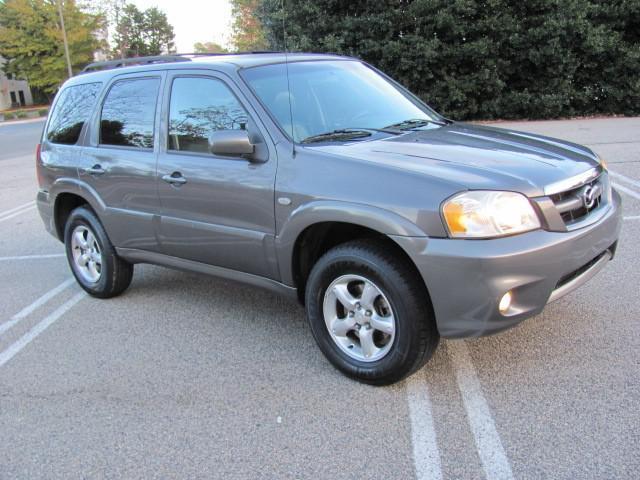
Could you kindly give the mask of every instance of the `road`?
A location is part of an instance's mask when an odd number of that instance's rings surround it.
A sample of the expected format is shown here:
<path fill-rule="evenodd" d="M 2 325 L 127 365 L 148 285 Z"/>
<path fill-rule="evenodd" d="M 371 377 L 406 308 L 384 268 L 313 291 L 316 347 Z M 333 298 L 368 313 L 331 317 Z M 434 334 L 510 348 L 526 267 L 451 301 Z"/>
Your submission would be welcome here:
<path fill-rule="evenodd" d="M 333 369 L 316 348 L 301 307 L 261 290 L 211 278 L 145 265 L 137 266 L 131 288 L 121 297 L 104 301 L 88 298 L 71 280 L 61 244 L 46 233 L 32 204 L 36 188 L 33 153 L 41 123 L 0 126 L 0 161 L 6 181 L 0 197 L 0 478 L 153 478 L 508 479 L 635 479 L 640 469 L 640 297 L 637 292 L 640 276 L 640 118 L 520 123 L 501 125 L 586 143 L 605 156 L 623 195 L 625 220 L 617 256 L 598 277 L 514 329 L 493 337 L 461 341 L 443 341 L 433 360 L 420 373 L 393 387 L 375 388 L 352 382 Z"/>
<path fill-rule="evenodd" d="M 28 120 L 16 123 L 0 124 L 0 145 L 2 146 L 0 150 L 0 161 L 17 157 L 27 154 L 33 153 L 37 139 L 40 135 L 44 124 L 44 120 Z"/>

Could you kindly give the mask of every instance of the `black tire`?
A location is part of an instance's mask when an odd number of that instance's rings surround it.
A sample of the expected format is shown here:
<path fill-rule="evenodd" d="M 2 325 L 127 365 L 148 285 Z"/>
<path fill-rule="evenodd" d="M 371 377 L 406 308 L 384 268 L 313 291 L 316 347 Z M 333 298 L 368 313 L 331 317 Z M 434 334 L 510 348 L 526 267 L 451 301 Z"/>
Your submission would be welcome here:
<path fill-rule="evenodd" d="M 64 239 L 66 254 L 70 267 L 77 281 L 84 290 L 92 296 L 99 298 L 109 298 L 119 295 L 127 289 L 131 282 L 133 274 L 133 265 L 120 258 L 117 254 L 97 216 L 90 208 L 83 206 L 73 210 L 70 214 L 65 225 Z M 92 282 L 83 277 L 72 253 L 72 242 L 71 238 L 74 231 L 78 226 L 83 226 L 92 233 L 99 247 L 101 259 L 100 275 L 98 281 Z"/>
<path fill-rule="evenodd" d="M 354 241 L 339 245 L 325 253 L 313 267 L 306 284 L 305 301 L 307 316 L 314 337 L 324 355 L 335 367 L 348 376 L 364 383 L 375 385 L 388 385 L 401 380 L 421 368 L 432 356 L 440 341 L 430 300 L 422 279 L 409 261 L 393 251 L 393 246 L 386 244 L 384 240 L 368 239 Z M 373 282 L 389 301 L 395 320 L 395 335 L 388 353 L 378 360 L 371 362 L 360 361 L 349 356 L 334 341 L 325 322 L 323 311 L 323 304 L 326 291 L 333 281 L 344 275 L 357 275 Z"/>

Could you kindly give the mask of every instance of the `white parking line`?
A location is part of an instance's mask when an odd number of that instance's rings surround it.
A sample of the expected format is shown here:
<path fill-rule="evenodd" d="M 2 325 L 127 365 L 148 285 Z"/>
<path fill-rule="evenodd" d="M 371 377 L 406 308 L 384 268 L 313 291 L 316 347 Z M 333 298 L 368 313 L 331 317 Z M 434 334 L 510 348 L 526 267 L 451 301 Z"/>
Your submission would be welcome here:
<path fill-rule="evenodd" d="M 617 179 L 629 184 L 640 188 L 640 181 L 631 178 L 616 172 L 609 170 L 610 175 Z"/>
<path fill-rule="evenodd" d="M 29 211 L 36 208 L 35 204 L 33 204 L 15 212 L 4 216 L 0 217 L 0 222 L 2 222 L 6 220 L 8 220 L 28 211 Z"/>
<path fill-rule="evenodd" d="M 481 386 L 464 341 L 459 340 L 446 343 L 447 351 L 452 361 L 458 385 L 474 438 L 477 450 L 487 479 L 492 480 L 513 480 L 513 476 L 509 462 L 504 450 L 487 402 L 482 392 Z"/>
<path fill-rule="evenodd" d="M 638 216 L 624 216 L 623 219 L 626 220 L 638 220 L 640 219 L 640 215 L 636 215 Z"/>
<path fill-rule="evenodd" d="M 44 254 L 40 255 L 32 255 L 14 256 L 0 257 L 0 261 L 9 261 L 30 260 L 45 259 L 52 258 L 56 258 L 65 257 L 65 254 Z"/>
<path fill-rule="evenodd" d="M 47 292 L 32 303 L 19 312 L 12 316 L 10 320 L 0 325 L 0 335 L 11 328 L 34 311 L 45 304 L 74 283 L 74 277 L 66 280 L 61 284 Z"/>
<path fill-rule="evenodd" d="M 417 480 L 442 480 L 441 460 L 432 415 L 431 404 L 427 382 L 424 377 L 424 371 L 417 372 L 407 380 L 407 393 L 412 436 L 413 457 Z"/>
<path fill-rule="evenodd" d="M 0 353 L 0 367 L 7 363 L 10 360 L 33 340 L 38 336 L 81 300 L 87 296 L 86 292 L 83 291 L 79 292 L 38 323 L 32 329 L 11 345 L 7 349 Z"/>
<path fill-rule="evenodd" d="M 613 182 L 612 185 L 618 190 L 636 199 L 640 200 L 640 193 L 638 193 L 631 189 L 618 183 Z"/>
<path fill-rule="evenodd" d="M 24 204 L 5 211 L 0 213 L 0 217 L 10 214 L 18 210 L 28 207 L 32 205 L 36 205 L 34 201 L 31 201 Z"/>

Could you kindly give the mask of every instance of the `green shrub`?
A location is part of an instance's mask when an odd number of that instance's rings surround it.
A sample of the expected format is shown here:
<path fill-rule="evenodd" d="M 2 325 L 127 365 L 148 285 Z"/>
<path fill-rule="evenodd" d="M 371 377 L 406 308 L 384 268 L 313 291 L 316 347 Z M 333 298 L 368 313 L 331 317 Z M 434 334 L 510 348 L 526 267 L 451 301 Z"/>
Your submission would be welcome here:
<path fill-rule="evenodd" d="M 24 111 L 19 111 L 15 113 L 16 118 L 20 119 L 24 119 L 28 117 L 27 113 Z"/>
<path fill-rule="evenodd" d="M 359 57 L 384 71 L 402 83 L 443 114 L 455 119 L 536 118 L 599 114 L 640 114 L 640 0 L 608 2 L 597 0 L 530 0 L 519 2 L 508 0 L 426 0 L 338 2 L 334 0 L 287 0 L 286 4 L 287 47 L 294 51 L 332 52 Z M 284 49 L 281 0 L 261 0 L 254 14 L 261 24 L 271 49 Z"/>
<path fill-rule="evenodd" d="M 40 117 L 45 116 L 48 114 L 48 109 L 39 109 L 38 112 L 38 114 Z"/>

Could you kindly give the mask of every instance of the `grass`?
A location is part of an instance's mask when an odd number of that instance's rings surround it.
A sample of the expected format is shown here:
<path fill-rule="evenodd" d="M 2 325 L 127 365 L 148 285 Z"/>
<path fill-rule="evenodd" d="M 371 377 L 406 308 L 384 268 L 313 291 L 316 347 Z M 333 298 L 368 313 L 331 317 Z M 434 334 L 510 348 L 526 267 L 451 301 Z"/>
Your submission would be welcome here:
<path fill-rule="evenodd" d="M 27 112 L 36 110 L 47 109 L 48 111 L 49 105 L 45 104 L 41 104 L 39 105 L 34 105 L 27 107 L 20 107 L 18 108 L 8 109 L 1 111 L 0 112 L 1 113 L 5 114 L 10 113 L 15 113 L 20 111 L 24 111 Z"/>
<path fill-rule="evenodd" d="M 0 115 L 3 115 L 5 121 L 10 120 L 30 118 L 29 113 L 36 112 L 39 117 L 47 116 L 49 109 L 49 105 L 35 105 L 37 106 L 15 109 L 11 109 L 0 111 Z"/>

